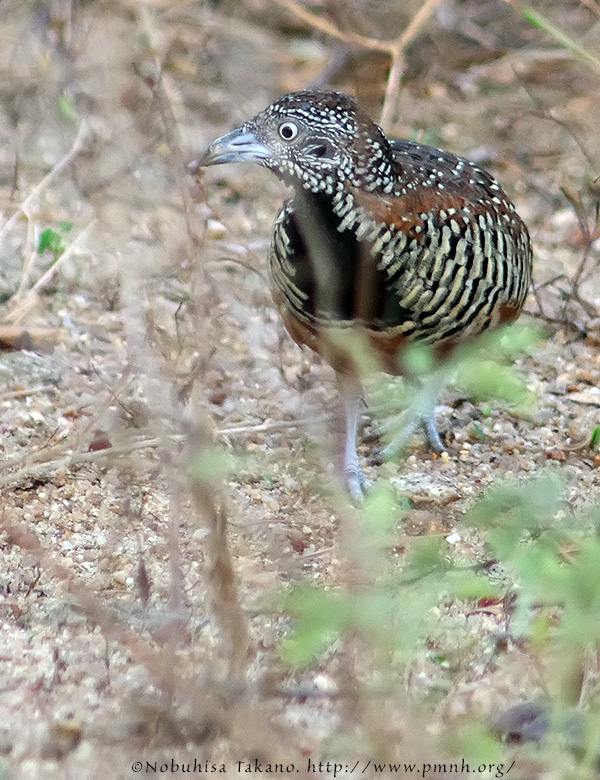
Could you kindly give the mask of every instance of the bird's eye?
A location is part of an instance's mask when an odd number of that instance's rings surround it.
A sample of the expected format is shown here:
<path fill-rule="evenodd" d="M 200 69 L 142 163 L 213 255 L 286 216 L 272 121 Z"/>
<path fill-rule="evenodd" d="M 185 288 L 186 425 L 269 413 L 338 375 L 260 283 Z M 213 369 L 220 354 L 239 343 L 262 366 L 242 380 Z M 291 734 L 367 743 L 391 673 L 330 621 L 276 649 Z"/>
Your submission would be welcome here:
<path fill-rule="evenodd" d="M 283 140 L 290 141 L 295 139 L 298 134 L 298 126 L 292 122 L 288 121 L 281 124 L 278 129 L 279 134 Z"/>

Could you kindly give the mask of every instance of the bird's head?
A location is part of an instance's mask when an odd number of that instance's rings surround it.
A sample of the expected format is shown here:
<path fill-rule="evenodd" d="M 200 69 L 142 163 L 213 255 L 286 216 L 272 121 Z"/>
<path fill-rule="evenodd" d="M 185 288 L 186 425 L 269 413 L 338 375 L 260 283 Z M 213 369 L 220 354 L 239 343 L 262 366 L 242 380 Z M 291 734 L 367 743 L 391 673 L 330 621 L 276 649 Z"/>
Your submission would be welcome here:
<path fill-rule="evenodd" d="M 382 131 L 360 108 L 354 98 L 341 93 L 318 91 L 303 91 L 285 95 L 239 128 L 214 141 L 201 158 L 192 164 L 192 172 L 203 166 L 232 162 L 253 162 L 270 169 L 287 183 L 316 192 L 332 193 L 346 182 L 373 191 L 384 189 L 393 180 L 392 153 L 388 140 Z"/>

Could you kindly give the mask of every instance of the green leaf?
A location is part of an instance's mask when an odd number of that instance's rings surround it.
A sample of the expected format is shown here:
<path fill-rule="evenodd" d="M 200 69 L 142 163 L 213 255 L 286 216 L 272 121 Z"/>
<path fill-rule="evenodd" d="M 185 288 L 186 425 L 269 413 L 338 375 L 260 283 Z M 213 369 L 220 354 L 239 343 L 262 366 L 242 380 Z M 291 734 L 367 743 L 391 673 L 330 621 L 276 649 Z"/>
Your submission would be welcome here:
<path fill-rule="evenodd" d="M 407 581 L 415 581 L 429 576 L 434 574 L 441 575 L 445 574 L 448 570 L 450 565 L 444 553 L 445 547 L 445 542 L 440 537 L 434 536 L 427 536 L 425 537 L 415 537 L 407 565 L 404 573 Z"/>
<path fill-rule="evenodd" d="M 557 511 L 564 486 L 563 480 L 553 473 L 544 473 L 540 476 L 522 481 L 509 481 L 495 484 L 467 515 L 468 522 L 478 527 L 504 528 L 515 525 L 519 531 L 546 526 L 550 517 Z"/>
<path fill-rule="evenodd" d="M 458 755 L 465 755 L 472 764 L 480 764 L 494 762 L 493 766 L 497 763 L 501 755 L 501 746 L 497 739 L 483 723 L 474 719 L 466 722 L 457 718 L 458 724 L 444 738 L 449 740 L 449 749 Z"/>
<path fill-rule="evenodd" d="M 68 121 L 73 122 L 78 122 L 78 114 L 70 97 L 66 95 L 61 95 L 58 99 L 58 109 L 61 116 Z"/>
<path fill-rule="evenodd" d="M 53 254 L 56 260 L 64 253 L 66 246 L 62 234 L 53 230 L 53 229 L 48 228 L 41 233 L 38 245 L 38 254 L 43 254 L 46 250 Z"/>
<path fill-rule="evenodd" d="M 294 667 L 304 667 L 324 652 L 331 643 L 341 635 L 343 629 L 349 622 L 349 602 L 345 595 L 310 587 L 296 587 L 285 600 L 284 610 L 290 612 L 294 621 L 294 627 L 290 635 L 281 643 L 280 650 L 283 660 Z"/>
<path fill-rule="evenodd" d="M 486 439 L 486 433 L 483 429 L 478 423 L 474 421 L 472 424 L 474 430 L 480 440 L 483 441 Z"/>
<path fill-rule="evenodd" d="M 408 345 L 406 349 L 402 352 L 402 368 L 409 376 L 412 375 L 420 376 L 431 373 L 435 365 L 435 357 L 433 349 L 430 345 L 415 343 Z"/>
<path fill-rule="evenodd" d="M 480 357 L 474 364 L 470 361 L 460 364 L 458 368 L 458 380 L 460 385 L 471 392 L 478 399 L 493 397 L 505 400 L 524 411 L 528 411 L 532 409 L 535 399 L 533 395 L 527 388 L 524 380 L 515 370 L 512 366 L 504 366 L 492 360 L 485 360 Z"/>
<path fill-rule="evenodd" d="M 397 519 L 394 492 L 389 486 L 382 482 L 375 485 L 368 493 L 365 500 L 362 514 L 365 536 L 365 543 L 369 543 L 382 551 L 386 545 L 389 535 L 393 530 Z"/>
<path fill-rule="evenodd" d="M 453 597 L 462 600 L 478 600 L 485 597 L 498 597 L 502 595 L 504 590 L 498 586 L 491 583 L 487 577 L 470 570 L 466 571 L 457 570 L 449 572 L 448 576 L 448 580 L 451 586 L 450 590 Z"/>
<path fill-rule="evenodd" d="M 239 461 L 234 456 L 230 455 L 219 449 L 204 450 L 191 460 L 188 470 L 189 479 L 197 484 L 209 484 L 225 477 L 229 474 L 235 472 L 239 466 Z"/>

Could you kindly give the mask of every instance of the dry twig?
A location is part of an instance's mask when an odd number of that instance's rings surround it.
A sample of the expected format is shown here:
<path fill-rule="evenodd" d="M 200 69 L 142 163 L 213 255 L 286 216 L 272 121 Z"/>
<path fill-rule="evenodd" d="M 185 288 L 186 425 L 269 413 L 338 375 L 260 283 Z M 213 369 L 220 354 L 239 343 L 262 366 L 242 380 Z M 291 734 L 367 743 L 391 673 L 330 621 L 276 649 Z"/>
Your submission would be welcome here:
<path fill-rule="evenodd" d="M 161 651 L 157 650 L 138 636 L 115 614 L 108 611 L 104 605 L 74 573 L 56 560 L 56 556 L 44 549 L 37 536 L 22 523 L 11 518 L 5 509 L 0 518 L 0 524 L 6 533 L 10 542 L 17 545 L 32 555 L 39 567 L 49 575 L 69 585 L 69 591 L 74 595 L 87 618 L 100 627 L 105 636 L 116 641 L 127 649 L 136 662 L 146 667 L 156 685 L 164 690 L 171 690 L 173 669 L 165 663 Z"/>
<path fill-rule="evenodd" d="M 22 273 L 21 282 L 17 291 L 7 302 L 9 312 L 4 318 L 4 322 L 15 324 L 21 322 L 27 314 L 36 304 L 38 291 L 45 286 L 59 269 L 63 265 L 68 261 L 91 231 L 97 221 L 93 218 L 75 237 L 64 252 L 59 256 L 26 293 L 23 285 L 29 278 L 29 271 Z M 28 263 L 26 270 L 30 267 Z"/>
<path fill-rule="evenodd" d="M 211 532 L 208 538 L 210 557 L 209 583 L 211 587 L 216 617 L 219 622 L 226 646 L 229 681 L 238 684 L 243 682 L 246 675 L 249 640 L 245 617 L 241 608 L 236 576 L 230 549 L 227 528 L 227 517 L 218 485 L 201 477 L 189 475 L 188 484 L 199 516 L 204 520 Z M 208 288 L 203 266 L 199 261 L 201 257 L 200 249 L 204 238 L 204 225 L 192 224 L 196 213 L 187 181 L 183 178 L 185 170 L 179 137 L 175 93 L 167 81 L 159 58 L 155 56 L 155 73 L 144 78 L 145 84 L 152 89 L 154 101 L 162 120 L 165 139 L 178 172 L 178 186 L 186 219 L 188 244 L 187 253 L 196 272 L 193 276 L 191 295 L 197 303 L 195 310 L 199 319 L 197 332 L 205 330 L 210 317 L 211 303 L 206 292 Z M 169 530 L 169 546 L 171 562 L 172 582 L 180 576 L 180 567 L 174 564 L 179 561 L 177 497 L 180 478 L 175 466 L 182 463 L 172 462 L 168 448 L 164 445 L 161 449 L 171 487 L 170 493 L 172 509 Z M 192 426 L 185 440 L 188 445 L 188 470 L 194 458 L 207 453 L 212 447 L 212 441 L 207 432 L 211 426 L 202 423 L 205 419 L 204 409 L 196 408 L 192 419 L 202 421 Z M 153 51 L 161 51 L 157 43 L 160 37 L 152 13 L 141 4 L 138 15 L 139 21 L 148 37 L 154 43 Z M 207 353 L 200 356 L 200 362 L 207 362 Z"/>
<path fill-rule="evenodd" d="M 404 53 L 407 47 L 417 36 L 442 0 L 426 0 L 409 24 L 398 38 L 392 41 L 385 41 L 361 35 L 352 31 L 344 32 L 331 22 L 304 8 L 295 0 L 272 0 L 278 5 L 289 11 L 313 28 L 348 44 L 388 54 L 391 60 L 386 87 L 384 100 L 380 117 L 380 123 L 385 132 L 389 131 L 395 117 L 400 83 L 404 69 Z"/>
<path fill-rule="evenodd" d="M 0 229 L 0 239 L 2 239 L 18 220 L 22 214 L 28 218 L 31 218 L 31 208 L 35 200 L 54 178 L 82 151 L 90 135 L 90 130 L 87 122 L 82 121 L 75 139 L 70 149 L 64 157 L 56 163 L 50 171 L 31 191 L 15 212 L 5 223 Z"/>
<path fill-rule="evenodd" d="M 5 471 L 5 476 L 0 478 L 0 488 L 19 485 L 27 480 L 50 479 L 57 474 L 83 464 L 98 462 L 118 456 L 123 456 L 139 450 L 156 448 L 164 444 L 163 439 L 156 437 L 145 438 L 93 451 L 85 451 L 71 446 L 66 442 L 0 463 L 0 473 Z M 217 434 L 224 437 L 316 426 L 331 422 L 332 415 L 301 420 L 285 420 L 253 425 L 235 426 L 218 430 Z M 0 396 L 0 400 L 40 392 L 45 388 L 34 388 L 30 390 L 17 391 Z M 167 437 L 172 444 L 186 442 L 186 436 L 181 434 L 172 434 Z M 20 466 L 19 470 L 6 474 L 6 472 Z"/>

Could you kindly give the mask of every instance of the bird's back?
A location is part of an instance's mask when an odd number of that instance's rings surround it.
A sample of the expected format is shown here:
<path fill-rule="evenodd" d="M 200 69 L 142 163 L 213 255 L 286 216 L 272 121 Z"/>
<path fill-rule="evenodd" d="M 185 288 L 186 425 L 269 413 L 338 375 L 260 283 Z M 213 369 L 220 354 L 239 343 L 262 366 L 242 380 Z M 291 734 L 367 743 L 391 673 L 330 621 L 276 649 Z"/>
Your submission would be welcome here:
<path fill-rule="evenodd" d="M 450 153 L 406 140 L 391 140 L 395 177 L 389 192 L 373 192 L 356 178 L 333 196 L 296 190 L 294 199 L 285 204 L 276 222 L 270 264 L 276 300 L 293 337 L 318 351 L 319 335 L 331 327 L 357 327 L 365 329 L 377 349 L 390 353 L 409 339 L 439 345 L 455 343 L 518 317 L 531 281 L 531 247 L 528 232 L 513 205 L 494 178 L 478 166 Z"/>

